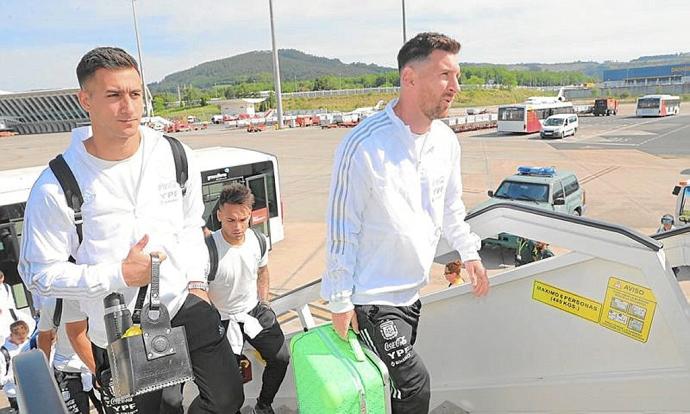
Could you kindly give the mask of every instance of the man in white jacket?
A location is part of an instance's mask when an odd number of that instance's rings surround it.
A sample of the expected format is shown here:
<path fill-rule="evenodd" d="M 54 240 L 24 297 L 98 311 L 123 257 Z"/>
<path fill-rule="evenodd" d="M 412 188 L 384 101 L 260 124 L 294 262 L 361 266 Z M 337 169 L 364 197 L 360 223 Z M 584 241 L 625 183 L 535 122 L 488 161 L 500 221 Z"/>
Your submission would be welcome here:
<path fill-rule="evenodd" d="M 161 391 L 135 397 L 133 402 L 114 407 L 108 399 L 110 375 L 104 319 L 103 298 L 114 291 L 123 293 L 132 312 L 139 287 L 148 285 L 151 275 L 151 253 L 156 252 L 163 260 L 160 270 L 160 299 L 170 313 L 172 326 L 185 326 L 193 369 L 200 394 L 189 408 L 189 413 L 234 413 L 241 407 L 244 397 L 237 365 L 216 309 L 209 303 L 205 273 L 207 253 L 203 238 L 203 209 L 200 172 L 188 147 L 184 147 L 188 162 L 188 177 L 184 193 L 178 182 L 171 147 L 161 134 L 140 125 L 143 109 L 142 82 L 136 61 L 121 48 L 103 47 L 87 52 L 77 67 L 77 75 L 81 89 L 78 96 L 92 123 L 92 135 L 84 140 L 76 139 L 82 134 L 79 130 L 63 155 L 74 176 L 84 198 L 79 218 L 69 206 L 52 170 L 46 169 L 37 180 L 27 201 L 19 270 L 26 285 L 40 295 L 79 301 L 81 310 L 88 316 L 88 336 L 92 344 L 97 379 L 102 386 L 107 411 L 122 413 L 159 413 Z M 82 221 L 83 239 L 80 244 L 76 225 Z"/>
<path fill-rule="evenodd" d="M 322 281 L 322 297 L 329 302 L 334 328 L 343 339 L 350 325 L 369 346 L 373 348 L 387 365 L 392 381 L 392 407 L 394 413 L 425 413 L 429 410 L 430 378 L 421 358 L 413 349 L 420 313 L 419 289 L 427 284 L 429 272 L 439 239 L 442 235 L 461 256 L 476 295 L 481 296 L 488 292 L 489 282 L 477 251 L 481 244 L 464 220 L 466 211 L 461 196 L 460 149 L 456 135 L 438 119 L 446 116 L 459 87 L 458 42 L 446 36 L 435 33 L 421 33 L 404 45 L 398 55 L 401 88 L 399 99 L 389 103 L 385 110 L 367 119 L 344 138 L 336 153 L 327 216 L 327 268 Z M 446 277 L 452 282 L 460 276 L 452 273 Z"/>

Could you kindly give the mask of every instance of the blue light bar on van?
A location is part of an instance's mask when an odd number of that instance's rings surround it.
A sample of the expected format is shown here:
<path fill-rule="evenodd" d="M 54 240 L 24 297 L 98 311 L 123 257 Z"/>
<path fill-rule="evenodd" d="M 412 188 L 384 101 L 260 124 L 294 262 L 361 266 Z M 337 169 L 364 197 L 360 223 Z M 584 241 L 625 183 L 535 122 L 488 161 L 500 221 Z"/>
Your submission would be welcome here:
<path fill-rule="evenodd" d="M 518 174 L 523 175 L 545 176 L 552 177 L 557 173 L 554 167 L 538 167 L 522 166 L 518 166 Z"/>

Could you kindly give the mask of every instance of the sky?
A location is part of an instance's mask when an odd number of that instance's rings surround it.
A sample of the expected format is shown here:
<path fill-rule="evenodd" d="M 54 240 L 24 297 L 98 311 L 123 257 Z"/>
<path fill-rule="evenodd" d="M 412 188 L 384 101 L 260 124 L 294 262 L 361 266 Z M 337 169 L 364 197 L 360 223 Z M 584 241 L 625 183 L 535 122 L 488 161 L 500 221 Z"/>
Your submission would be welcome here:
<path fill-rule="evenodd" d="M 408 39 L 418 32 L 435 31 L 450 35 L 462 43 L 460 61 L 468 62 L 508 63 L 628 60 L 648 55 L 690 52 L 690 0 L 587 0 L 569 1 L 547 0 L 405 0 Z M 131 0 L 0 0 L 0 92 L 77 87 L 75 67 L 83 54 L 96 46 L 120 46 L 136 57 L 137 52 Z M 270 50 L 271 44 L 268 0 L 136 0 L 145 82 L 159 81 L 166 75 L 205 62 L 255 50 Z M 297 49 L 315 55 L 341 59 L 344 63 L 360 62 L 395 67 L 395 57 L 403 42 L 401 0 L 273 0 L 277 47 Z"/>

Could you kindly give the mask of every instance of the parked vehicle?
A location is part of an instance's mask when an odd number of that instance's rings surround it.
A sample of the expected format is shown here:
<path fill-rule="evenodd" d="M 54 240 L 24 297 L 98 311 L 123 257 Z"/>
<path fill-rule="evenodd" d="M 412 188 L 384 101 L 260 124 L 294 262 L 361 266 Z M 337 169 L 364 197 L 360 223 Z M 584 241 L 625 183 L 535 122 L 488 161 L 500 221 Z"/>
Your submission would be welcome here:
<path fill-rule="evenodd" d="M 618 105 L 618 100 L 613 98 L 596 98 L 595 101 L 593 111 L 592 113 L 596 116 L 602 116 L 617 115 Z"/>
<path fill-rule="evenodd" d="M 552 167 L 542 167 L 520 166 L 517 173 L 504 179 L 495 191 L 489 190 L 487 195 L 491 198 L 474 207 L 471 213 L 498 203 L 511 203 L 522 204 L 551 211 L 580 216 L 586 211 L 586 201 L 585 192 L 581 187 L 575 174 L 567 171 L 558 171 Z M 517 237 L 507 233 L 502 233 L 484 240 L 484 242 L 510 248 L 517 248 Z"/>
<path fill-rule="evenodd" d="M 541 131 L 542 122 L 550 116 L 557 114 L 570 114 L 574 113 L 573 103 L 569 102 L 563 102 L 554 98 L 545 97 L 543 98 L 534 97 L 521 104 L 503 105 L 499 106 L 498 111 L 497 132 L 504 132 L 533 133 Z"/>
<path fill-rule="evenodd" d="M 654 117 L 661 117 L 671 115 L 677 115 L 680 111 L 680 99 L 678 96 L 664 95 L 646 95 L 638 98 L 636 108 L 636 116 L 641 117 L 651 116 Z"/>
<path fill-rule="evenodd" d="M 220 228 L 216 213 L 219 196 L 224 186 L 232 182 L 240 182 L 250 188 L 256 200 L 251 212 L 252 227 L 262 231 L 267 237 L 269 248 L 274 244 L 284 239 L 283 208 L 277 157 L 271 154 L 247 149 L 227 147 L 210 147 L 194 151 L 197 164 L 201 170 L 202 194 L 205 209 L 203 217 L 208 228 L 213 231 Z M 30 293 L 24 287 L 17 270 L 23 225 L 24 210 L 31 188 L 45 166 L 32 167 L 0 171 L 0 269 L 5 273 L 5 282 L 13 294 L 17 307 L 20 311 L 33 305 Z M 32 311 L 27 310 L 25 315 L 30 322 Z"/>
<path fill-rule="evenodd" d="M 560 114 L 558 115 L 553 115 L 546 119 L 541 129 L 540 134 L 541 138 L 563 138 L 569 135 L 575 135 L 576 132 L 579 126 L 579 120 L 577 114 Z"/>

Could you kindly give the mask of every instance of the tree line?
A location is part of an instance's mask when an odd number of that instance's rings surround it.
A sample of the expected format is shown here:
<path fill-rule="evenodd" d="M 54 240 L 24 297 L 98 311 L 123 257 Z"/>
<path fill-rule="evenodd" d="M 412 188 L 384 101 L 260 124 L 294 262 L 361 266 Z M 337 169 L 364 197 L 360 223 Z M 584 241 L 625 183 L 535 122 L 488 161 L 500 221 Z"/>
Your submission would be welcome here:
<path fill-rule="evenodd" d="M 570 71 L 510 70 L 500 66 L 488 65 L 484 66 L 462 66 L 460 83 L 466 85 L 496 85 L 509 88 L 523 86 L 553 86 L 579 84 L 597 81 L 596 79 L 580 72 Z M 383 87 L 399 86 L 399 75 L 396 70 L 383 73 L 362 75 L 356 76 L 342 76 L 338 74 L 318 77 L 314 79 L 281 79 L 281 88 L 284 93 L 310 91 Z M 274 90 L 272 74 L 263 72 L 248 76 L 240 81 L 226 85 L 215 85 L 210 88 L 202 89 L 189 85 L 181 85 L 179 97 L 184 102 L 201 102 L 202 106 L 211 98 L 223 98 L 228 99 L 252 97 L 258 96 L 260 92 Z M 154 110 L 163 108 L 166 102 L 178 102 L 178 94 L 172 93 L 161 93 L 154 96 Z"/>

